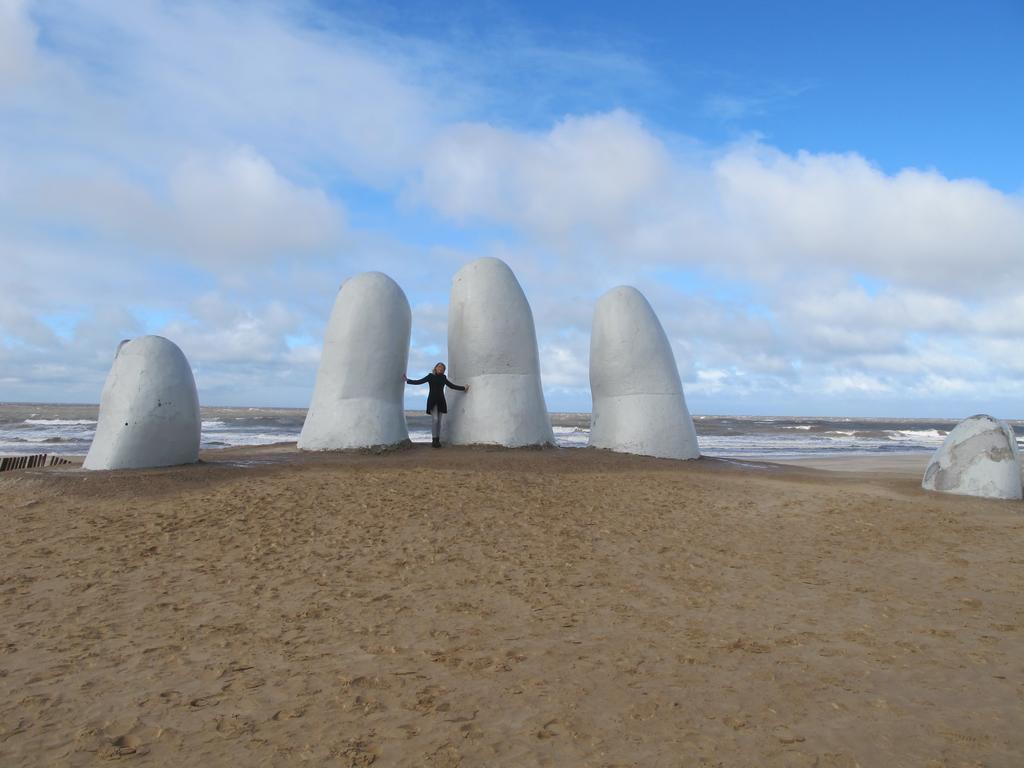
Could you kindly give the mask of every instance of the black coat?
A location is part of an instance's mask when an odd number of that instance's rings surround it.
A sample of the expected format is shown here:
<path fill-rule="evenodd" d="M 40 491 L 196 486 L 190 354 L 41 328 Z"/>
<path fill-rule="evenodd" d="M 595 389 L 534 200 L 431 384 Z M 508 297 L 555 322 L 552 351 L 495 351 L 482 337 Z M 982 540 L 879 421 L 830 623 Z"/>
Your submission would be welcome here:
<path fill-rule="evenodd" d="M 406 379 L 407 384 L 414 385 L 419 385 L 425 383 L 429 384 L 429 392 L 426 405 L 426 413 L 430 414 L 435 404 L 441 413 L 447 413 L 447 405 L 444 393 L 445 386 L 461 391 L 465 391 L 465 387 L 454 384 L 448 380 L 444 374 L 436 374 L 432 372 L 424 377 L 416 380 Z"/>

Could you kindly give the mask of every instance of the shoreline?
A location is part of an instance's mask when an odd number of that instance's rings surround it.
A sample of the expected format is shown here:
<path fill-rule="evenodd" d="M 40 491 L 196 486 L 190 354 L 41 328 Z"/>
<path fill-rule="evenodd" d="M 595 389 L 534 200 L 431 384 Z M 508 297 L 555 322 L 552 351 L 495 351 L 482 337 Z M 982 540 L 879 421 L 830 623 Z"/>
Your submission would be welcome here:
<path fill-rule="evenodd" d="M 833 472 L 883 473 L 893 475 L 914 475 L 920 480 L 934 452 L 915 452 L 907 451 L 873 455 L 858 454 L 842 456 L 811 456 L 796 458 L 772 459 L 776 463 Z"/>
<path fill-rule="evenodd" d="M 790 452 L 752 454 L 740 456 L 703 454 L 698 458 L 742 464 L 775 464 L 828 471 L 873 472 L 902 475 L 916 472 L 923 473 L 932 455 L 932 451 L 907 450 L 903 451 L 895 450 L 876 453 L 853 452 L 842 454 L 826 454 L 795 456 Z M 203 448 L 200 452 L 200 462 L 218 462 L 220 457 L 252 454 L 256 456 L 280 453 L 317 456 L 332 455 L 357 455 L 380 456 L 419 447 L 429 447 L 429 442 L 419 441 L 404 445 L 342 451 L 298 451 L 296 441 L 282 441 L 255 445 L 234 445 Z M 592 452 L 659 461 L 678 461 L 595 449 L 588 446 L 552 446 L 511 449 L 489 445 L 457 446 L 446 445 L 442 450 L 481 451 L 510 450 L 577 451 Z M 86 456 L 82 454 L 59 454 L 62 458 L 70 460 L 73 466 L 79 466 Z M 175 465 L 185 468 L 192 465 Z"/>

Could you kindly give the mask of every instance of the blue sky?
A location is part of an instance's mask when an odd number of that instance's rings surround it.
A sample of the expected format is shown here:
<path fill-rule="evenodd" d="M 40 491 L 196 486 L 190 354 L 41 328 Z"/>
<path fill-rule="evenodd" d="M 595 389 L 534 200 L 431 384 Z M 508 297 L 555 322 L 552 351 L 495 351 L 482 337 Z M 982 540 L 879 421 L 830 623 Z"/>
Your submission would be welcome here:
<path fill-rule="evenodd" d="M 703 413 L 965 416 L 978 411 L 1024 419 L 1024 96 L 1024 5 L 1018 2 L 394 3 L 63 2 L 0 0 L 0 377 L 0 400 L 96 401 L 119 339 L 159 332 L 180 343 L 194 368 L 204 404 L 305 406 L 312 390 L 323 327 L 339 282 L 357 272 L 378 268 L 399 280 L 414 309 L 410 373 L 444 357 L 448 289 L 453 272 L 472 257 L 499 256 L 515 269 L 534 307 L 547 400 L 553 410 L 589 410 L 587 375 L 590 314 L 596 297 L 616 284 L 635 284 L 649 297 L 673 344 L 691 411 Z"/>

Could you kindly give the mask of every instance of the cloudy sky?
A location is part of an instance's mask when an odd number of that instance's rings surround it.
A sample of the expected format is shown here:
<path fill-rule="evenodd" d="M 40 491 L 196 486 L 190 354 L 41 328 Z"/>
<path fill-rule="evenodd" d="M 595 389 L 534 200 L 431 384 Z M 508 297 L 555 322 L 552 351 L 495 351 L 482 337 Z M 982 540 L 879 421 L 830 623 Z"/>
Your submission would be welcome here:
<path fill-rule="evenodd" d="M 384 270 L 403 286 L 414 309 L 411 375 L 445 357 L 448 289 L 455 270 L 476 256 L 500 256 L 518 273 L 536 317 L 546 396 L 551 410 L 589 410 L 588 347 L 593 300 L 615 284 L 634 284 L 648 296 L 672 340 L 691 410 L 697 413 L 962 416 L 981 411 L 1024 419 L 1024 5 L 1019 0 L 715 2 L 207 2 L 0 0 L 0 401 L 96 402 L 119 339 L 146 333 L 164 334 L 180 345 L 194 366 L 203 404 L 306 406 L 312 390 L 323 327 L 341 280 L 362 270 Z"/>

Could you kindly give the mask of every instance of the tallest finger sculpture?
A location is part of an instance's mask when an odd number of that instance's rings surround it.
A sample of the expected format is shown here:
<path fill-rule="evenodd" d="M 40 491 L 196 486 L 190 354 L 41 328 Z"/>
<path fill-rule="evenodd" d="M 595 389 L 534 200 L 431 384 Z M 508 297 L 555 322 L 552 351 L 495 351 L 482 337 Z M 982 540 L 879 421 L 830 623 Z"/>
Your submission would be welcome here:
<path fill-rule="evenodd" d="M 450 404 L 446 438 L 453 444 L 490 444 L 511 447 L 552 444 L 554 439 L 541 384 L 538 349 L 532 312 L 521 286 L 510 268 L 498 258 L 481 258 L 464 266 L 454 277 L 449 308 L 448 344 L 451 380 L 470 387 L 469 393 L 455 393 Z"/>

